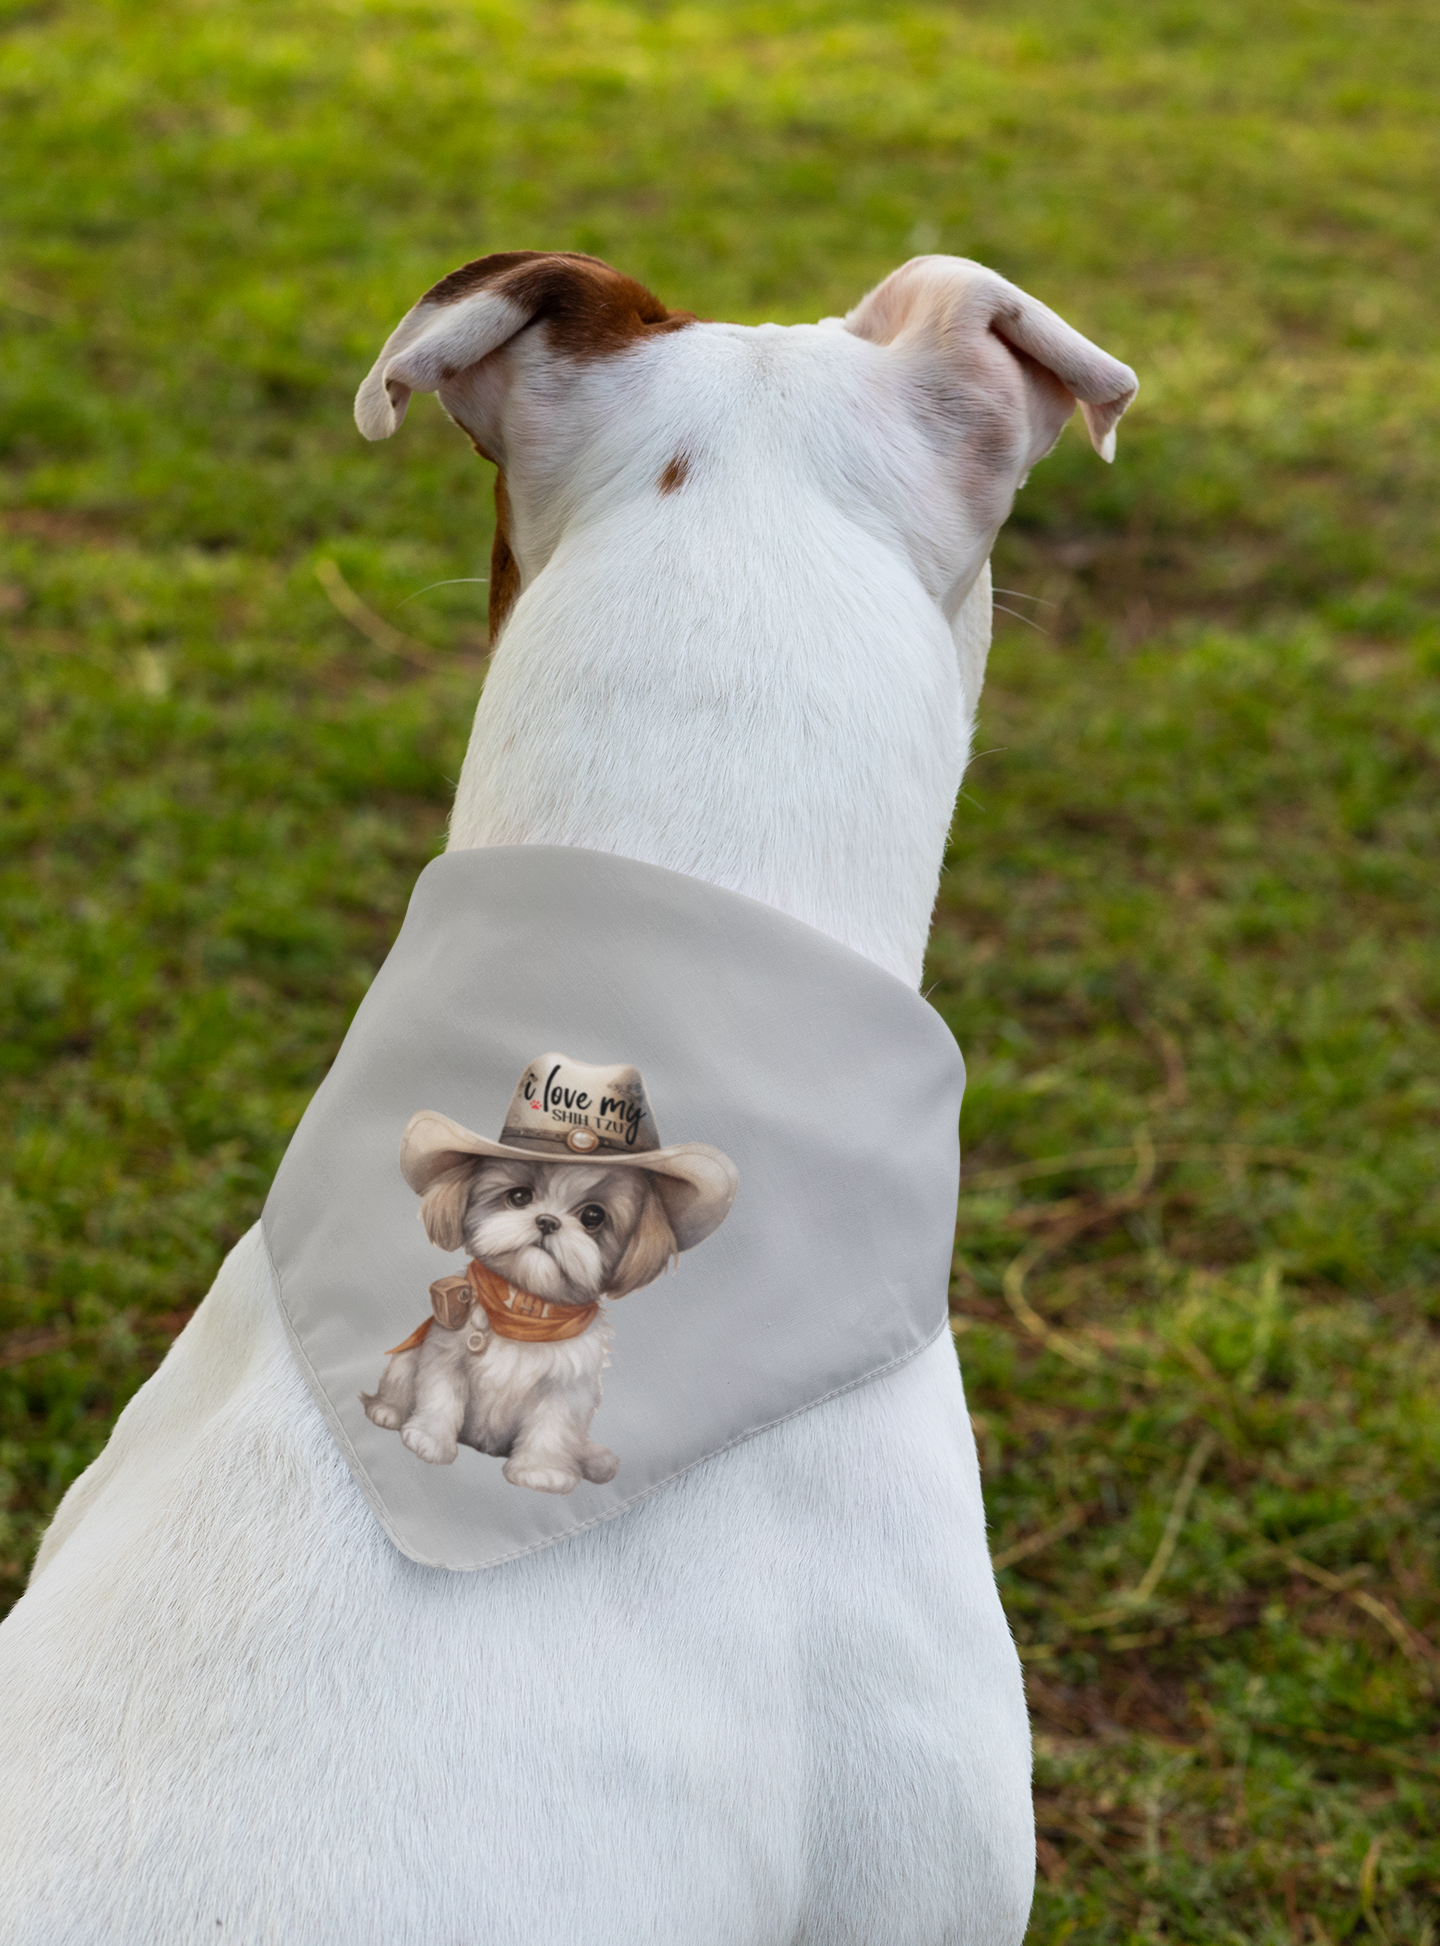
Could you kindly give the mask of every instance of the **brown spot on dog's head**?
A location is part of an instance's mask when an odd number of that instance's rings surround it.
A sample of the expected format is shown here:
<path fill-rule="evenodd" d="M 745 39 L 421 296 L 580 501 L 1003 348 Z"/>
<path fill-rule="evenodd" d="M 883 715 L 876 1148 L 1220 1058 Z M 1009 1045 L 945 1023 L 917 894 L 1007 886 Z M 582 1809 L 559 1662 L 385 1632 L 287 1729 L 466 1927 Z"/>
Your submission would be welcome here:
<path fill-rule="evenodd" d="M 677 491 L 688 477 L 690 466 L 689 456 L 683 452 L 678 452 L 669 461 L 660 475 L 657 483 L 660 493 L 667 495 Z"/>
<path fill-rule="evenodd" d="M 449 306 L 483 289 L 497 292 L 529 314 L 531 323 L 546 322 L 555 348 L 578 360 L 602 357 L 624 350 L 638 340 L 679 330 L 696 321 L 693 313 L 670 310 L 644 286 L 596 258 L 579 253 L 518 251 L 494 254 L 465 264 L 436 283 L 420 300 L 423 306 Z"/>
<path fill-rule="evenodd" d="M 520 573 L 510 543 L 510 506 L 503 470 L 497 470 L 494 486 L 495 500 L 495 524 L 488 595 L 489 642 L 492 650 L 497 645 L 501 629 L 520 591 Z"/>

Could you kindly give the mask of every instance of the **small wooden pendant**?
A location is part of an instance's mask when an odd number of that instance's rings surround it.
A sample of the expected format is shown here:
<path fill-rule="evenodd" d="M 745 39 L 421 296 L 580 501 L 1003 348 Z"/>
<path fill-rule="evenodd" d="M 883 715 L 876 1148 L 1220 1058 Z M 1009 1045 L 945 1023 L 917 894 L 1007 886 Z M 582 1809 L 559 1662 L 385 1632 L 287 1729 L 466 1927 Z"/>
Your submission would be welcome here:
<path fill-rule="evenodd" d="M 452 1275 L 433 1281 L 430 1286 L 430 1296 L 435 1320 L 446 1330 L 459 1330 L 467 1321 L 475 1293 L 466 1277 Z"/>

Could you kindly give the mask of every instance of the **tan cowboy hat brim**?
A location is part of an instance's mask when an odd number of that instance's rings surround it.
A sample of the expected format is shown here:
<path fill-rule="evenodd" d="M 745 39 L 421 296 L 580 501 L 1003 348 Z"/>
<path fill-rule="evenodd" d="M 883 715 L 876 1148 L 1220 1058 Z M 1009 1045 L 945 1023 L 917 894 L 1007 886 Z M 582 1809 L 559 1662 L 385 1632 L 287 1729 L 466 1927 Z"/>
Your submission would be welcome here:
<path fill-rule="evenodd" d="M 486 1139 L 437 1111 L 421 1110 L 410 1117 L 400 1145 L 400 1167 L 406 1183 L 422 1195 L 439 1175 L 471 1157 L 493 1157 L 530 1162 L 540 1160 L 568 1166 L 584 1165 L 647 1171 L 657 1178 L 656 1185 L 680 1251 L 689 1250 L 712 1234 L 728 1215 L 738 1188 L 738 1172 L 729 1158 L 711 1145 L 691 1143 L 626 1156 L 603 1150 L 583 1154 L 549 1153 Z"/>

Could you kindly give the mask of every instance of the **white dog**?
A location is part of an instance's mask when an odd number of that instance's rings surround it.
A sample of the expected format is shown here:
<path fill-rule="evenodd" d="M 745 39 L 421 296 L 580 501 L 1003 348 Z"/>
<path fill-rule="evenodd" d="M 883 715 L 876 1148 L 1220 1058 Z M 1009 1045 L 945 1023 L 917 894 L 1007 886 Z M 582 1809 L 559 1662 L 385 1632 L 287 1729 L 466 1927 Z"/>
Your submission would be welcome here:
<path fill-rule="evenodd" d="M 973 1440 L 949 1343 L 707 1461 L 619 1518 L 496 1568 L 466 1575 L 416 1567 L 379 1530 L 294 1365 L 263 1246 L 254 1231 L 233 1250 L 204 1305 L 56 1515 L 29 1591 L 0 1630 L 0 1872 L 8 1946 L 184 1946 L 204 1940 L 343 1946 L 681 1946 L 1015 1946 L 1025 1929 L 1033 1872 L 1028 1733 L 1020 1673 L 988 1562 Z M 592 259 L 517 254 L 473 264 L 440 282 L 396 330 L 356 402 L 362 432 L 382 438 L 427 388 L 501 471 L 491 609 L 500 640 L 460 780 L 450 845 L 546 842 L 624 853 L 766 900 L 915 983 L 989 640 L 988 553 L 1016 489 L 1079 402 L 1106 457 L 1135 378 L 1024 293 L 972 263 L 936 256 L 907 263 L 841 321 L 787 328 L 695 323 Z"/>

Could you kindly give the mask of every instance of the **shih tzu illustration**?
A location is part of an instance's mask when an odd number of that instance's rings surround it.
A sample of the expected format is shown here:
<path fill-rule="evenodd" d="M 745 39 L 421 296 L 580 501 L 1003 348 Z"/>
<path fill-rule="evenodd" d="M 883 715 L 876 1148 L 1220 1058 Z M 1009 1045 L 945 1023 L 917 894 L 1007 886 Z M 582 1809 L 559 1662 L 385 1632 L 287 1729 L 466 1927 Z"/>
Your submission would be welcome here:
<path fill-rule="evenodd" d="M 620 1466 L 618 1456 L 589 1438 L 611 1340 L 605 1305 L 645 1286 L 720 1227 L 734 1202 L 739 1176 L 728 1156 L 702 1143 L 662 1147 L 638 1068 L 590 1066 L 553 1052 L 530 1063 L 516 1089 L 497 1143 L 433 1110 L 411 1117 L 401 1142 L 400 1167 L 406 1181 L 422 1198 L 420 1215 L 430 1240 L 443 1250 L 469 1252 L 466 1274 L 442 1277 L 429 1287 L 433 1314 L 396 1347 L 374 1393 L 360 1395 L 368 1418 L 379 1428 L 398 1431 L 408 1450 L 431 1464 L 451 1464 L 461 1443 L 504 1460 L 503 1475 L 513 1486 L 569 1494 L 582 1481 L 607 1482 Z"/>

